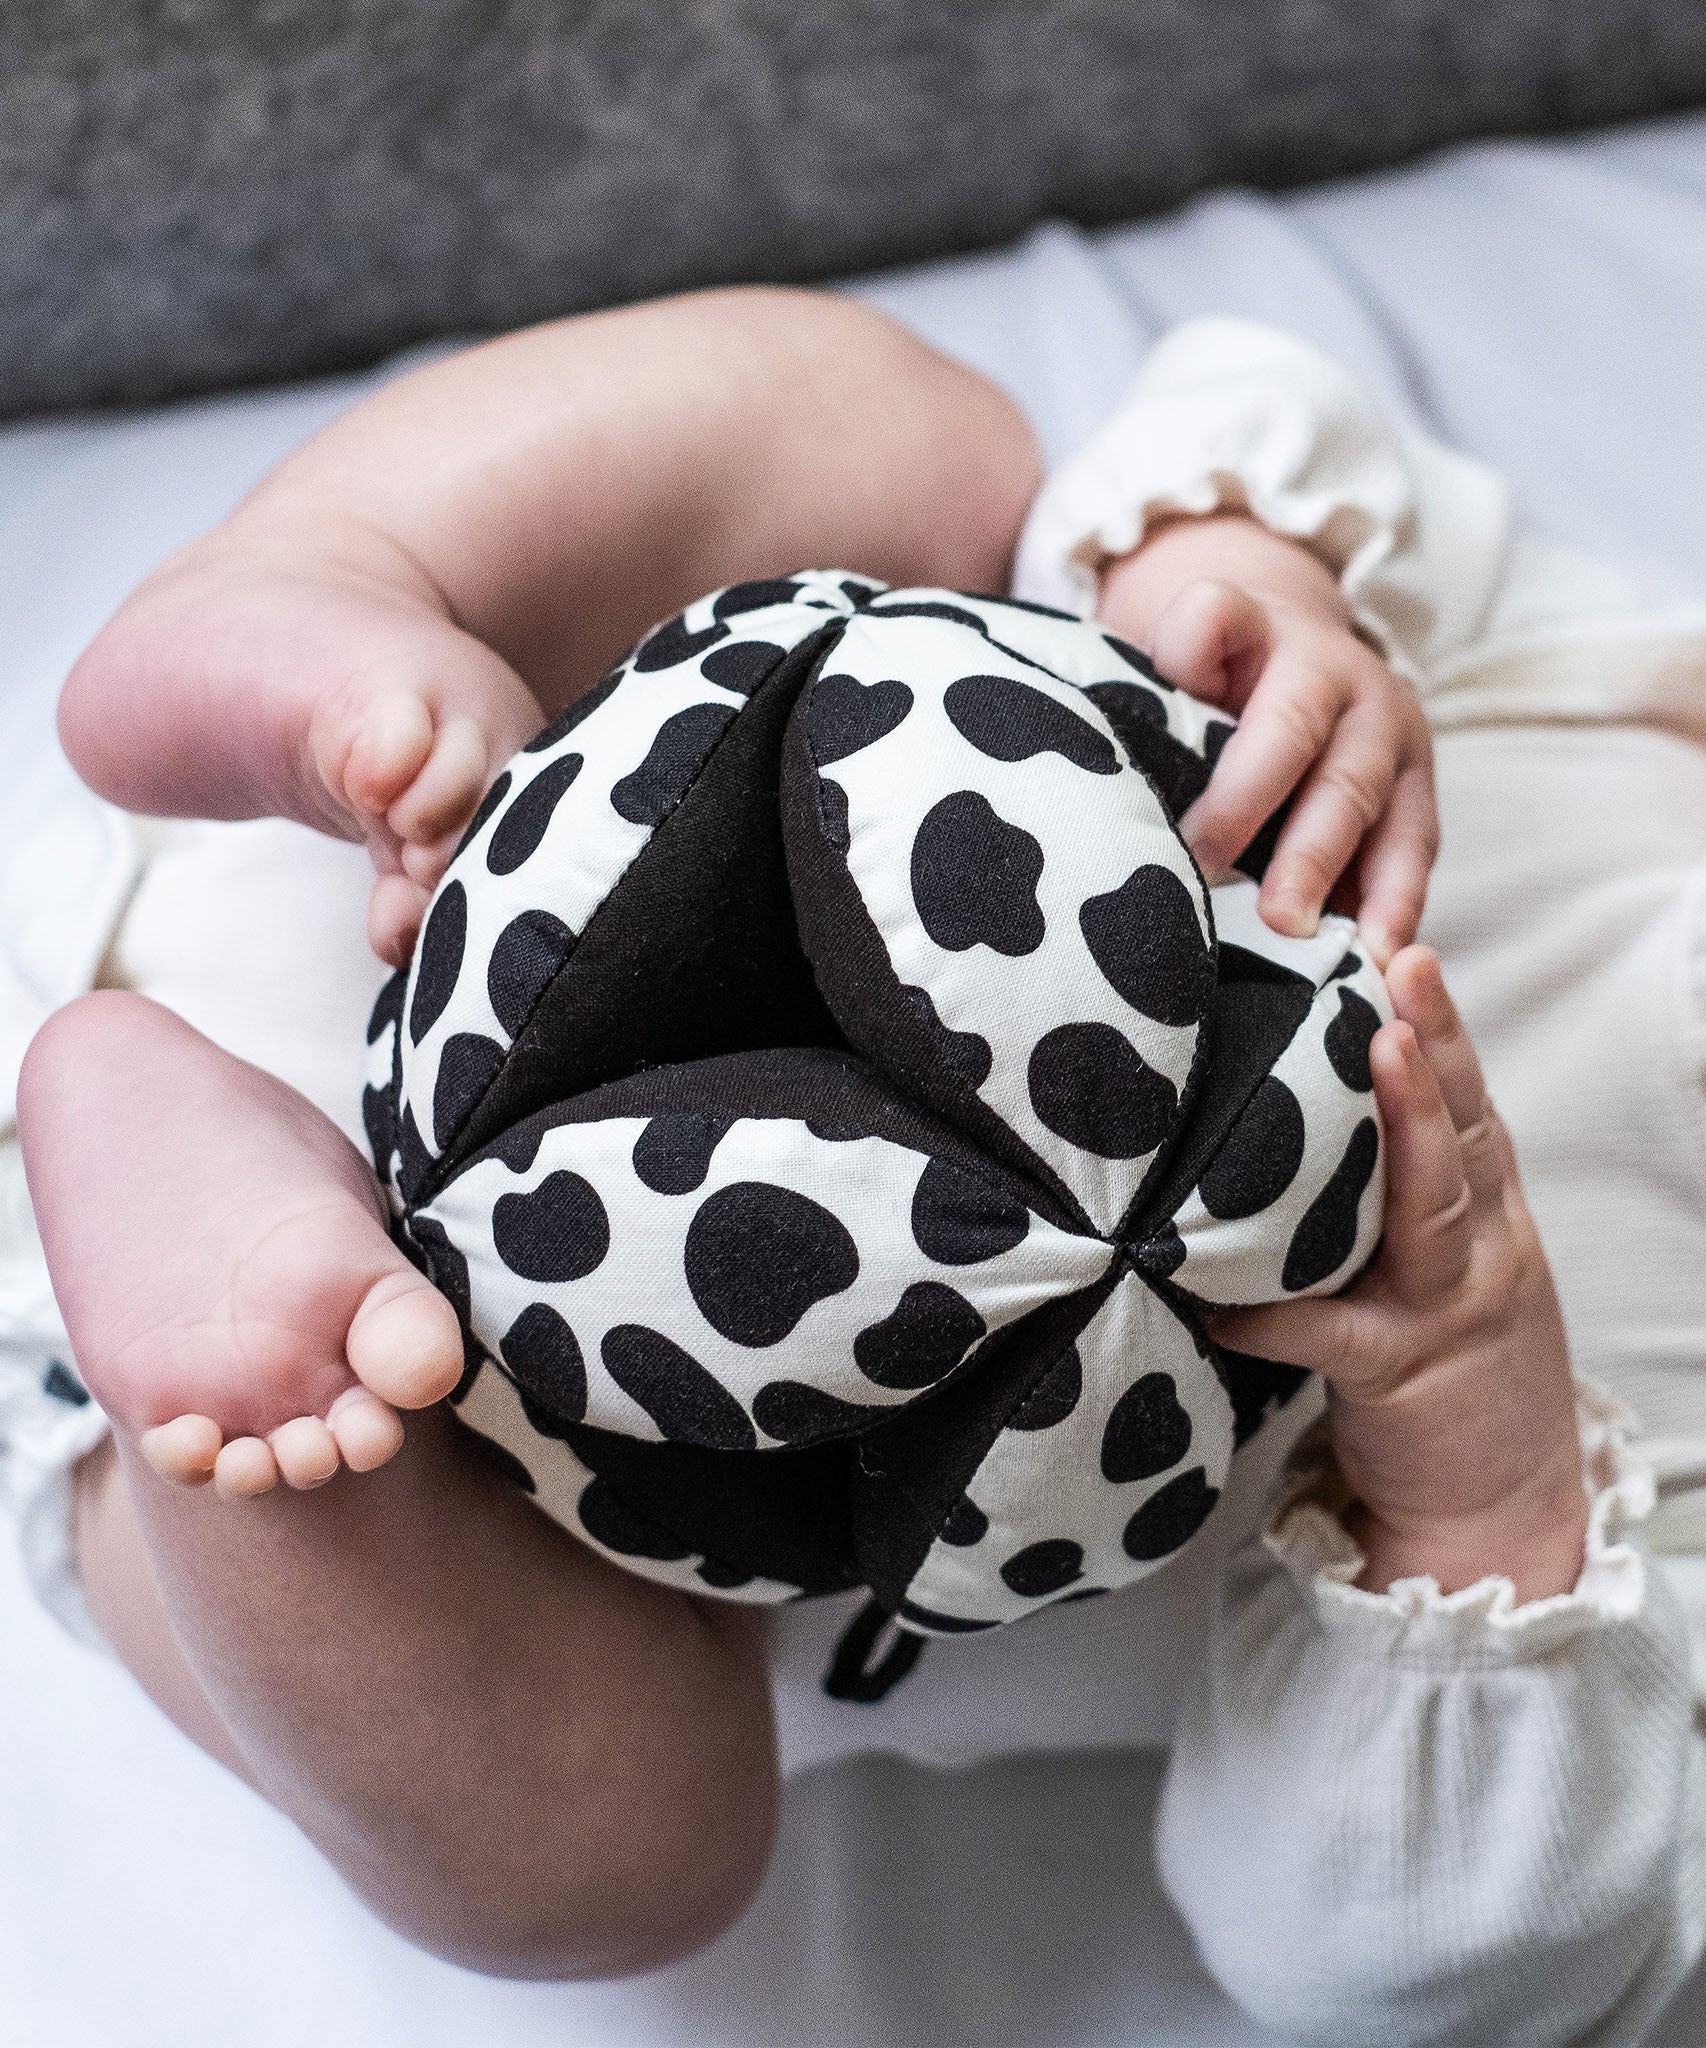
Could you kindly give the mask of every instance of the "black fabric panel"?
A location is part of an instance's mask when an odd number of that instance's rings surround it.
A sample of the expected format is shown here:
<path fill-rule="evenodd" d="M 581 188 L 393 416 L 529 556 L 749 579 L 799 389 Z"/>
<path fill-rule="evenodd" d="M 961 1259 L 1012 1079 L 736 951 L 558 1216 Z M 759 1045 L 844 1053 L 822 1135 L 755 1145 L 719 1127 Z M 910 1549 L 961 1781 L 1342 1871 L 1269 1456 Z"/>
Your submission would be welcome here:
<path fill-rule="evenodd" d="M 817 984 L 846 1039 L 923 1102 L 953 1121 L 1030 1186 L 1030 1205 L 1059 1227 L 1082 1235 L 1094 1232 L 1073 1194 L 956 1072 L 902 990 L 883 941 L 851 876 L 844 853 L 825 834 L 818 798 L 818 773 L 807 732 L 806 711 L 815 674 L 800 695 L 783 744 L 781 827 L 800 935 L 816 966 Z M 937 617 L 949 608 L 919 605 L 911 609 Z M 909 608 L 885 605 L 885 616 Z M 982 631 L 980 621 L 959 614 Z"/>
<path fill-rule="evenodd" d="M 541 1133 L 562 1124 L 595 1122 L 610 1118 L 712 1111 L 725 1116 L 799 1118 L 829 1134 L 851 1137 L 874 1136 L 953 1164 L 997 1186 L 1033 1208 L 1040 1207 L 1033 1184 L 990 1157 L 947 1122 L 902 1095 L 855 1053 L 816 1047 L 763 1049 L 655 1068 L 546 1106 L 494 1138 L 458 1166 L 458 1173 L 491 1156 L 530 1156 Z"/>
<path fill-rule="evenodd" d="M 679 805 L 665 817 L 592 919 L 535 1009 L 496 1081 L 463 1126 L 452 1149 L 416 1201 L 424 1201 L 471 1152 L 539 1107 L 641 1069 L 755 1047 L 842 1044 L 835 1021 L 820 998 L 795 925 L 777 811 L 782 734 L 800 681 L 844 622 L 837 617 L 780 662 L 733 719 Z M 644 689 L 643 676 L 622 687 Z"/>
<path fill-rule="evenodd" d="M 1191 1116 L 1176 1146 L 1153 1183 L 1142 1191 L 1119 1235 L 1127 1242 L 1139 1243 L 1175 1213 L 1197 1182 L 1261 1080 L 1272 1068 L 1309 1013 L 1316 992 L 1311 981 L 1242 948 L 1223 944 L 1218 948 L 1219 982 L 1211 1015 L 1202 1037 L 1208 1055 L 1198 1063 L 1199 1085 Z"/>
<path fill-rule="evenodd" d="M 646 1442 L 584 1425 L 556 1424 L 542 1433 L 557 1434 L 637 1512 L 733 1573 L 777 1579 L 814 1595 L 843 1591 L 861 1583 L 851 1532 L 851 1481 L 857 1450 L 846 1441 L 777 1451 L 718 1451 L 683 1445 Z"/>
<path fill-rule="evenodd" d="M 1093 1286 L 1045 1304 L 986 1340 L 952 1381 L 904 1411 L 904 1422 L 880 1426 L 862 1437 L 852 1484 L 852 1534 L 862 1579 L 891 1612 L 896 1611 L 941 1528 L 1010 1417 L 1021 1407 L 1053 1364 L 1089 1323 L 1121 1276 L 1121 1265 L 1111 1262 L 1108 1275 Z"/>

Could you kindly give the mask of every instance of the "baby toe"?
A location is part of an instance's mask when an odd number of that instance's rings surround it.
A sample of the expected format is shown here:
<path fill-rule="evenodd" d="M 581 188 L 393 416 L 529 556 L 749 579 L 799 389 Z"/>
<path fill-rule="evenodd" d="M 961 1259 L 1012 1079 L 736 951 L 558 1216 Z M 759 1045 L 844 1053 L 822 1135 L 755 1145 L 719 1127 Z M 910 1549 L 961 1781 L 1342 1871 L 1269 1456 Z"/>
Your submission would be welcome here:
<path fill-rule="evenodd" d="M 226 1444 L 219 1453 L 213 1469 L 213 1482 L 216 1492 L 227 1501 L 241 1501 L 256 1497 L 272 1489 L 278 1483 L 279 1473 L 273 1451 L 265 1440 L 255 1437 L 243 1437 Z"/>
<path fill-rule="evenodd" d="M 372 1471 L 390 1460 L 401 1447 L 405 1435 L 402 1422 L 398 1413 L 363 1387 L 353 1388 L 342 1395 L 325 1418 L 344 1462 L 354 1472 Z"/>
<path fill-rule="evenodd" d="M 162 1478 L 179 1486 L 198 1487 L 212 1479 L 224 1438 L 218 1425 L 205 1415 L 185 1415 L 143 1433 L 139 1440 L 139 1449 L 155 1472 Z"/>
<path fill-rule="evenodd" d="M 406 791 L 387 811 L 388 823 L 405 843 L 432 846 L 466 824 L 486 786 L 490 765 L 487 737 L 479 724 L 466 715 L 449 718 L 439 730 L 434 748 Z"/>
<path fill-rule="evenodd" d="M 296 1490 L 309 1490 L 326 1484 L 338 1471 L 340 1460 L 339 1447 L 327 1423 L 315 1417 L 299 1417 L 287 1422 L 271 1432 L 267 1439 L 280 1475 L 286 1484 Z"/>
<path fill-rule="evenodd" d="M 368 914 L 368 942 L 377 957 L 393 968 L 405 966 L 412 954 L 429 899 L 428 890 L 406 875 L 393 873 L 378 875 L 370 895 Z"/>
<path fill-rule="evenodd" d="M 370 1392 L 394 1408 L 415 1409 L 429 1406 L 451 1394 L 463 1375 L 464 1357 L 460 1324 L 451 1305 L 411 1268 L 378 1283 L 367 1297 L 352 1324 L 345 1349 L 350 1367 Z"/>
<path fill-rule="evenodd" d="M 387 812 L 417 779 L 434 752 L 435 732 L 432 714 L 420 695 L 399 690 L 380 696 L 364 708 L 347 751 L 343 773 L 344 795 L 359 811 L 375 815 Z"/>

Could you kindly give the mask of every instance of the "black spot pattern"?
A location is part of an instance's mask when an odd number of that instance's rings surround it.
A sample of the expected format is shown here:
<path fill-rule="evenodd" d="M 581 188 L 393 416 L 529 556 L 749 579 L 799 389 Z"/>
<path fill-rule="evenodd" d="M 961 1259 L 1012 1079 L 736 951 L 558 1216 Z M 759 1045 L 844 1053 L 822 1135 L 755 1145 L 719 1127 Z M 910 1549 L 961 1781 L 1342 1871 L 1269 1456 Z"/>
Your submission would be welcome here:
<path fill-rule="evenodd" d="M 1215 964 L 1188 888 L 1175 872 L 1152 862 L 1138 867 L 1116 890 L 1088 899 L 1080 908 L 1080 925 L 1093 959 L 1115 992 L 1140 1014 L 1171 1026 L 1195 1025 L 1204 1016 L 1216 986 Z"/>
<path fill-rule="evenodd" d="M 1150 681 L 1160 684 L 1161 680 L 1150 658 L 1126 639 L 1111 632 L 1103 631 L 1101 635 L 1103 642 L 1125 662 Z"/>
<path fill-rule="evenodd" d="M 1292 1183 L 1303 1161 L 1306 1142 L 1304 1116 L 1294 1093 L 1283 1081 L 1269 1073 L 1260 1082 L 1217 1153 L 1202 1174 L 1198 1192 L 1208 1214 L 1222 1220 L 1237 1220 L 1255 1214 L 1278 1199 Z"/>
<path fill-rule="evenodd" d="M 1178 1464 L 1189 1451 L 1193 1433 L 1190 1417 L 1177 1398 L 1177 1386 L 1171 1373 L 1157 1371 L 1143 1375 L 1119 1397 L 1105 1426 L 1101 1450 L 1101 1472 L 1111 1483 L 1120 1484 L 1151 1478 Z"/>
<path fill-rule="evenodd" d="M 706 651 L 729 636 L 730 628 L 719 619 L 708 627 L 697 631 L 688 628 L 683 618 L 677 617 L 658 627 L 641 645 L 633 657 L 632 666 L 636 673 L 653 673 L 681 664 Z"/>
<path fill-rule="evenodd" d="M 1377 1125 L 1366 1117 L 1355 1126 L 1339 1164 L 1295 1228 L 1282 1271 L 1282 1285 L 1287 1292 L 1297 1292 L 1327 1278 L 1341 1266 L 1354 1248 L 1360 1199 L 1373 1174 L 1379 1150 Z"/>
<path fill-rule="evenodd" d="M 953 1547 L 971 1547 L 983 1539 L 989 1528 L 988 1518 L 967 1495 L 962 1495 L 949 1512 L 938 1533 L 941 1541 Z"/>
<path fill-rule="evenodd" d="M 1335 1074 L 1352 1092 L 1365 1093 L 1371 1091 L 1370 1047 L 1381 1023 L 1379 1013 L 1369 1001 L 1354 990 L 1342 988 L 1338 991 L 1339 1011 L 1324 1032 L 1324 1049 Z"/>
<path fill-rule="evenodd" d="M 1153 1562 L 1178 1550 L 1200 1528 L 1219 1498 L 1219 1490 L 1209 1485 L 1203 1467 L 1197 1466 L 1162 1485 L 1128 1520 L 1122 1538 L 1123 1549 L 1136 1562 Z"/>
<path fill-rule="evenodd" d="M 782 658 L 784 650 L 772 643 L 761 641 L 739 641 L 714 649 L 701 663 L 701 672 L 710 683 L 748 697 L 766 678 Z"/>
<path fill-rule="evenodd" d="M 1006 1428 L 1029 1432 L 1048 1429 L 1063 1421 L 1073 1413 L 1081 1396 L 1083 1380 L 1081 1358 L 1074 1344 L 1049 1367 L 1027 1397 L 1007 1419 Z"/>
<path fill-rule="evenodd" d="M 947 951 L 960 952 L 981 944 L 1007 957 L 1026 956 L 1042 944 L 1046 923 L 1035 893 L 1044 865 L 1043 849 L 1032 834 L 1002 819 L 985 797 L 968 789 L 943 798 L 928 812 L 917 830 L 911 856 L 911 891 L 922 926 L 933 942 Z"/>
<path fill-rule="evenodd" d="M 847 673 L 823 674 L 812 687 L 806 710 L 806 725 L 814 757 L 820 769 L 870 746 L 897 728 L 909 714 L 914 701 L 912 690 L 900 680 L 882 680 L 865 685 Z"/>
<path fill-rule="evenodd" d="M 888 1318 L 861 1331 L 854 1341 L 854 1360 L 866 1377 L 884 1388 L 910 1390 L 929 1386 L 956 1367 L 974 1343 L 986 1333 L 985 1320 L 959 1292 L 938 1282 L 928 1281 L 908 1285 Z"/>
<path fill-rule="evenodd" d="M 658 1562 L 683 1561 L 692 1554 L 690 1547 L 629 1506 L 608 1482 L 596 1476 L 582 1492 L 576 1505 L 579 1518 L 593 1540 L 616 1554 Z"/>
<path fill-rule="evenodd" d="M 1082 1576 L 1084 1559 L 1081 1545 L 1067 1539 L 1053 1538 L 1031 1544 L 1007 1559 L 1000 1568 L 1000 1576 L 1010 1590 L 1021 1597 L 1037 1599 L 1060 1592 Z"/>
<path fill-rule="evenodd" d="M 719 594 L 713 603 L 713 616 L 720 621 L 749 612 L 792 602 L 800 589 L 790 578 L 750 579 L 731 586 Z"/>
<path fill-rule="evenodd" d="M 752 1575 L 718 1560 L 707 1558 L 695 1567 L 697 1575 L 706 1586 L 714 1590 L 729 1591 L 749 1585 L 752 1581 Z"/>
<path fill-rule="evenodd" d="M 700 771 L 706 758 L 735 715 L 734 707 L 713 702 L 686 707 L 672 716 L 659 729 L 644 761 L 630 774 L 620 779 L 611 790 L 611 807 L 629 823 L 655 827 L 677 806 Z"/>
<path fill-rule="evenodd" d="M 493 1083 L 506 1060 L 506 1050 L 494 1040 L 477 1033 L 456 1033 L 447 1040 L 441 1052 L 433 1093 L 433 1118 L 436 1141 L 443 1152 Z"/>
<path fill-rule="evenodd" d="M 576 936 L 562 920 L 543 908 L 529 908 L 510 921 L 494 945 L 488 966 L 487 989 L 493 1012 L 512 1040 L 519 1035 L 541 997 L 574 950 Z"/>
<path fill-rule="evenodd" d="M 644 1185 L 659 1194 L 678 1195 L 697 1190 L 705 1182 L 715 1148 L 731 1127 L 733 1119 L 702 1111 L 659 1115 L 649 1121 L 635 1142 L 632 1159 L 636 1174 Z"/>
<path fill-rule="evenodd" d="M 91 1398 L 79 1379 L 62 1361 L 55 1359 L 49 1362 L 43 1374 L 41 1385 L 45 1395 L 69 1407 L 80 1408 L 87 1406 Z"/>
<path fill-rule="evenodd" d="M 971 1090 L 979 1088 L 991 1070 L 994 1056 L 989 1042 L 978 1033 L 953 1030 L 943 1022 L 928 991 L 921 987 L 903 986 L 897 991 L 926 1033 L 942 1062 Z"/>
<path fill-rule="evenodd" d="M 486 849 L 486 866 L 493 875 L 506 876 L 516 871 L 538 850 L 561 799 L 579 775 L 585 757 L 572 751 L 548 763 L 516 798 L 495 829 Z"/>
<path fill-rule="evenodd" d="M 1030 1212 L 1026 1205 L 1004 1190 L 943 1160 L 932 1159 L 919 1179 L 911 1207 L 911 1228 L 916 1243 L 926 1256 L 943 1265 L 969 1265 L 993 1258 L 1022 1242 L 1030 1228 Z"/>
<path fill-rule="evenodd" d="M 794 1190 L 764 1182 L 743 1181 L 715 1192 L 697 1210 L 687 1232 L 684 1259 L 688 1288 L 705 1319 L 731 1342 L 763 1348 L 781 1341 L 816 1303 L 848 1289 L 859 1275 L 859 1256 L 851 1234 L 827 1208 Z"/>
<path fill-rule="evenodd" d="M 513 777 L 510 769 L 504 769 L 487 790 L 458 843 L 455 858 L 461 855 L 474 840 L 506 798 L 512 785 Z"/>
<path fill-rule="evenodd" d="M 412 1041 L 418 1045 L 448 1006 L 460 973 L 468 929 L 468 907 L 466 891 L 460 880 L 452 880 L 441 890 L 430 911 L 419 941 L 415 986 L 409 1013 L 409 1028 Z"/>
<path fill-rule="evenodd" d="M 1043 1126 L 1082 1150 L 1109 1159 L 1136 1159 L 1154 1150 L 1170 1132 L 1179 1110 L 1176 1090 L 1165 1077 L 1148 1066 L 1128 1040 L 1114 1028 L 1099 1022 L 1059 1026 L 1039 1040 L 1028 1063 L 1027 1084 L 1032 1106 Z"/>
<path fill-rule="evenodd" d="M 763 1387 L 753 1401 L 753 1415 L 759 1427 L 778 1441 L 796 1446 L 844 1435 L 868 1427 L 877 1411 L 870 1405 L 849 1402 L 797 1380 L 778 1380 Z"/>
<path fill-rule="evenodd" d="M 516 1381 L 562 1421 L 578 1423 L 585 1417 L 587 1383 L 582 1350 L 570 1325 L 547 1304 L 535 1302 L 525 1309 L 500 1340 L 500 1355 Z"/>
<path fill-rule="evenodd" d="M 407 969 L 401 969 L 391 975 L 381 988 L 368 1022 L 366 1040 L 369 1046 L 373 1046 L 387 1030 L 401 1024 L 404 996 L 407 983 Z"/>
<path fill-rule="evenodd" d="M 952 724 L 975 749 L 1000 762 L 1015 763 L 1049 752 L 1086 771 L 1103 776 L 1118 772 L 1119 763 L 1114 746 L 1102 732 L 1042 690 L 1007 676 L 979 674 L 956 679 L 944 694 L 944 707 Z"/>
<path fill-rule="evenodd" d="M 595 1189 L 581 1175 L 562 1169 L 549 1173 L 534 1191 L 502 1195 L 493 1206 L 493 1239 L 502 1262 L 522 1278 L 546 1282 L 577 1280 L 596 1270 L 606 1255 L 611 1240 L 607 1213 Z"/>
<path fill-rule="evenodd" d="M 1139 684 L 1119 681 L 1090 684 L 1085 693 L 1098 706 L 1120 740 L 1132 765 L 1141 767 L 1148 750 L 1144 742 L 1148 735 L 1166 729 L 1166 708 L 1161 696 L 1154 690 Z"/>
<path fill-rule="evenodd" d="M 620 1324 L 607 1331 L 601 1343 L 601 1358 L 613 1381 L 649 1415 L 667 1441 L 726 1451 L 752 1450 L 757 1444 L 752 1422 L 736 1399 L 701 1363 L 667 1337 L 643 1324 Z"/>

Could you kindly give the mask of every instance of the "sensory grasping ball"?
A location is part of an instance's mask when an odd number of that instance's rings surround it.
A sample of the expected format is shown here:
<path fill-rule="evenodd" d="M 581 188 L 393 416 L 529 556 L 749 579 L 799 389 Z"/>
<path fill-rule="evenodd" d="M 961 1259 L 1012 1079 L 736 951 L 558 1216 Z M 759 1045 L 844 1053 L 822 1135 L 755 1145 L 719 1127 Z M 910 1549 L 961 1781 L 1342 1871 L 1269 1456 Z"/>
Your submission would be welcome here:
<path fill-rule="evenodd" d="M 696 1592 L 760 1601 L 864 1587 L 910 1637 L 970 1633 L 1134 1580 L 1179 1551 L 1212 1511 L 1235 1449 L 1302 1376 L 1217 1350 L 1201 1328 L 1202 1306 L 1279 1300 L 1342 1286 L 1379 1235 L 1381 1141 L 1367 1058 L 1386 1000 L 1345 919 L 1301 943 L 1268 932 L 1254 912 L 1261 840 L 1232 881 L 1208 888 L 1175 829 L 1232 728 L 1095 625 L 1011 602 L 814 571 L 713 593 L 661 627 L 497 778 L 436 894 L 413 962 L 375 1011 L 368 1126 L 400 1240 L 457 1306 L 468 1339 L 462 1413 L 508 1451 L 551 1511 L 621 1564 Z"/>

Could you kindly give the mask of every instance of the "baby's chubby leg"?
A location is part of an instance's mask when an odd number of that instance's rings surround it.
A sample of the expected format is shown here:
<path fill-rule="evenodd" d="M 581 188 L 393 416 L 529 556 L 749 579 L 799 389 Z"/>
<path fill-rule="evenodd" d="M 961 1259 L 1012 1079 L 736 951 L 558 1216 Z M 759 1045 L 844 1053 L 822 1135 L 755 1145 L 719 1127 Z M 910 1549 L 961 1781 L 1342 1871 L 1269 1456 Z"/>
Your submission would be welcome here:
<path fill-rule="evenodd" d="M 713 585 L 823 563 L 900 580 L 1000 588 L 1040 469 L 1029 427 L 999 391 L 868 308 L 827 294 L 737 289 L 541 326 L 453 357 L 391 383 L 288 459 L 219 529 L 169 561 L 131 597 L 70 675 L 60 725 L 72 762 L 97 791 L 133 810 L 217 817 L 282 814 L 370 845 L 379 871 L 369 920 L 376 949 L 393 962 L 407 956 L 430 887 L 500 762 L 609 666 L 646 627 Z"/>
<path fill-rule="evenodd" d="M 468 1967 L 508 1977 L 599 1978 L 657 1966 L 704 1944 L 736 1918 L 765 1869 L 776 1812 L 776 1764 L 763 1649 L 749 1610 L 693 1600 L 615 1569 L 540 1513 L 443 1408 L 418 1419 L 400 1456 L 357 1486 L 338 1484 L 310 1500 L 281 1487 L 233 1517 L 208 1496 L 161 1485 L 126 1430 L 79 1472 L 78 1567 L 96 1621 L 141 1684 L 193 1739 L 296 1822 L 373 1909 L 413 1943 Z"/>
<path fill-rule="evenodd" d="M 518 1976 L 602 1976 L 657 1965 L 711 1938 L 738 1912 L 761 1876 L 775 1819 L 776 1771 L 763 1654 L 749 1615 L 699 1603 L 616 1570 L 540 1514 L 445 1408 L 415 1418 L 405 1446 L 393 1407 L 437 1399 L 461 1372 L 456 1316 L 390 1245 L 371 1172 L 337 1130 L 303 1099 L 140 996 L 103 992 L 66 1007 L 37 1036 L 20 1079 L 19 1118 L 34 1205 L 80 1369 L 113 1419 L 116 1453 L 93 1461 L 80 1486 L 79 1565 L 93 1611 L 126 1664 L 185 1730 L 295 1820 L 380 1914 L 421 1946 L 480 1969 Z M 240 1514 L 161 1478 L 187 1456 L 220 1490 L 255 1494 Z M 304 1501 L 342 1462 L 384 1469 Z M 237 1439 L 219 1449 L 219 1430 L 168 1419 L 200 1409 L 220 1416 Z"/>

